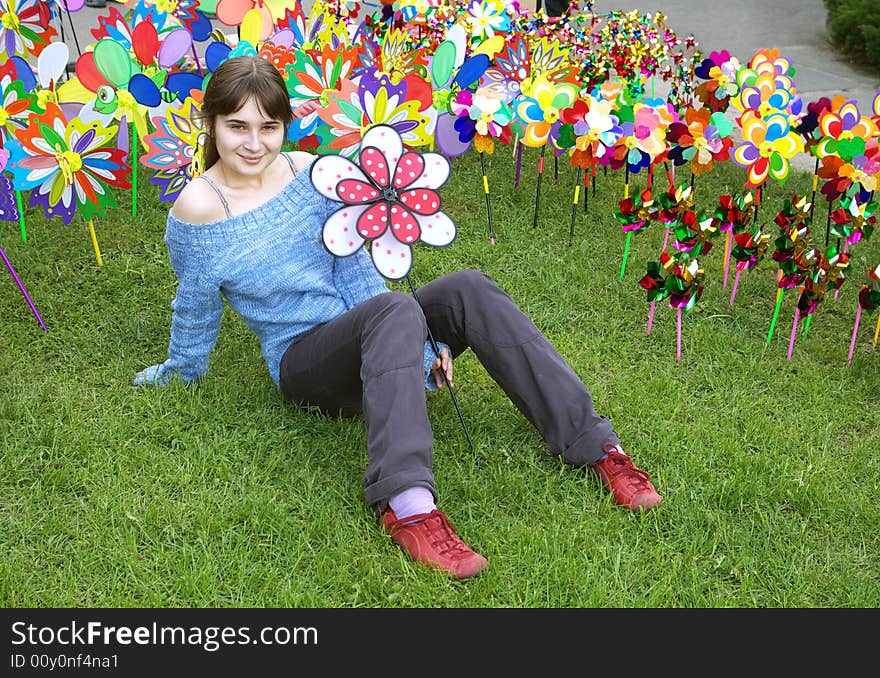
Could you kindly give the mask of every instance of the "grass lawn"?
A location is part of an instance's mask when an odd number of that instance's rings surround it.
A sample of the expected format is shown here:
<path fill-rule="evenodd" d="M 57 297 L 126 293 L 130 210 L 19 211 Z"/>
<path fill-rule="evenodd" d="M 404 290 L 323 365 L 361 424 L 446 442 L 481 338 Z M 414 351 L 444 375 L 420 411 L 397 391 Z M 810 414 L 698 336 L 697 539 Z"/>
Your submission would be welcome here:
<path fill-rule="evenodd" d="M 98 267 L 85 222 L 46 221 L 41 212 L 27 211 L 27 243 L 15 224 L 2 222 L 0 241 L 50 329 L 43 333 L 8 273 L 0 273 L 0 450 L 0 604 L 8 607 L 873 607 L 880 605 L 878 492 L 880 488 L 880 347 L 871 346 L 877 314 L 864 314 L 851 366 L 846 361 L 864 270 L 880 261 L 880 237 L 856 244 L 839 300 L 827 297 L 786 360 L 796 293 L 786 293 L 771 343 L 765 343 L 774 306 L 776 264 L 768 258 L 741 278 L 734 306 L 727 308 L 734 274 L 722 289 L 724 242 L 703 257 L 705 291 L 699 307 L 683 317 L 682 360 L 675 361 L 675 314 L 658 303 L 650 336 L 645 331 L 649 305 L 637 281 L 658 256 L 664 233 L 656 223 L 633 238 L 625 276 L 618 279 L 625 240 L 613 213 L 623 195 L 623 173 L 599 173 L 586 215 L 579 207 L 573 243 L 568 243 L 574 171 L 561 159 L 557 185 L 552 158 L 546 163 L 537 228 L 533 227 L 538 151 L 527 150 L 518 191 L 509 147 L 487 159 L 497 245 L 490 246 L 478 156 L 455 158 L 453 177 L 443 190 L 446 210 L 458 224 L 459 238 L 449 249 L 416 248 L 413 275 L 417 285 L 458 268 L 476 267 L 490 274 L 541 327 L 590 388 L 598 411 L 610 417 L 627 450 L 651 475 L 665 502 L 658 510 L 638 516 L 615 506 L 593 475 L 559 462 L 470 353 L 456 360 L 456 393 L 475 446 L 470 450 L 448 393 L 428 394 L 440 505 L 465 540 L 491 561 L 486 574 L 462 583 L 410 562 L 379 528 L 361 493 L 366 454 L 362 421 L 303 412 L 281 400 L 262 361 L 256 339 L 231 310 L 226 313 L 208 378 L 198 385 L 134 389 L 134 372 L 165 358 L 175 282 L 162 240 L 167 209 L 143 176 L 134 220 L 130 195 L 119 193 L 119 207 L 94 222 L 104 264 Z M 718 195 L 742 191 L 745 172 L 729 163 L 696 180 L 697 208 L 714 209 Z M 769 185 L 759 215 L 775 238 L 773 219 L 787 193 L 809 194 L 812 176 L 797 172 L 784 187 Z M 827 202 L 819 196 L 812 242 L 824 247 Z M 633 192 L 644 185 L 644 175 L 632 179 Z"/>

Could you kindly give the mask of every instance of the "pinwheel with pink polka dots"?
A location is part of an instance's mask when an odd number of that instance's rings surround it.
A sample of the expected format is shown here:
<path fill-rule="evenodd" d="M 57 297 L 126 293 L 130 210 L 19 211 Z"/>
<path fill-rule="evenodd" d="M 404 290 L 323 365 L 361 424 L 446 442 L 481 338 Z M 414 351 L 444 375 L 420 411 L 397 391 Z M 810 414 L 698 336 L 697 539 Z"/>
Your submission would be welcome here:
<path fill-rule="evenodd" d="M 456 237 L 456 227 L 448 215 L 441 211 L 441 200 L 438 190 L 448 179 L 450 166 L 446 158 L 436 153 L 421 153 L 405 148 L 398 131 L 389 125 L 375 125 L 364 134 L 354 161 L 340 155 L 323 155 L 314 162 L 311 169 L 311 180 L 317 191 L 331 200 L 342 203 L 341 207 L 328 217 L 323 228 L 323 244 L 333 255 L 343 257 L 354 254 L 368 241 L 373 262 L 381 275 L 389 280 L 401 280 L 407 276 L 412 266 L 412 247 L 417 241 L 437 247 L 450 245 Z"/>

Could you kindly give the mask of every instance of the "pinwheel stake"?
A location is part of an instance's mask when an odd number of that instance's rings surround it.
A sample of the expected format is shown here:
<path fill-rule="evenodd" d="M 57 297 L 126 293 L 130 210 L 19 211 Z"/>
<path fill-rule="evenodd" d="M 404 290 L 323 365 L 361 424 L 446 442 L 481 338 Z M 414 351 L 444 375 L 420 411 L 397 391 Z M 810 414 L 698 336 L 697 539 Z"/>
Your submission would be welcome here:
<path fill-rule="evenodd" d="M 523 148 L 518 135 L 517 135 L 514 142 L 514 154 L 516 159 L 515 170 L 514 189 L 518 189 L 520 181 Z"/>
<path fill-rule="evenodd" d="M 440 372 L 444 383 L 449 391 L 451 399 L 455 408 L 466 437 L 470 450 L 474 449 L 473 443 L 467 426 L 453 389 L 452 385 L 448 380 L 445 370 L 441 366 Z M 441 357 L 439 347 L 429 327 L 428 328 L 428 337 L 435 355 L 439 360 Z M 405 277 L 413 297 L 421 308 L 421 305 L 416 294 L 416 290 L 408 273 Z"/>
<path fill-rule="evenodd" d="M 34 303 L 28 294 L 25 287 L 2 247 L 0 247 L 0 255 L 8 269 L 14 281 L 18 287 L 24 298 L 40 325 L 44 332 L 49 332 L 41 316 Z"/>
<path fill-rule="evenodd" d="M 818 180 L 819 160 L 818 156 L 816 157 L 814 173 L 812 179 L 812 192 L 811 199 L 810 220 L 810 224 L 812 227 L 813 222 L 816 193 L 818 185 Z"/>
<path fill-rule="evenodd" d="M 569 238 L 569 247 L 571 247 L 573 242 L 575 223 L 579 201 L 579 195 L 582 169 L 578 167 L 576 172 L 576 176 L 572 207 Z"/>
<path fill-rule="evenodd" d="M 355 256 L 370 241 L 369 253 L 379 274 L 393 281 L 406 279 L 414 298 L 419 301 L 409 275 L 412 265 L 412 245 L 420 241 L 435 247 L 451 245 L 456 235 L 455 223 L 440 209 L 439 187 L 445 183 L 451 170 L 449 159 L 434 152 L 421 153 L 405 148 L 399 132 L 391 126 L 379 124 L 367 129 L 361 140 L 356 162 L 339 155 L 322 155 L 311 164 L 310 178 L 315 189 L 325 197 L 342 205 L 326 218 L 322 231 L 323 243 L 330 253 L 339 257 Z M 457 411 L 469 445 L 474 448 L 452 387 L 442 369 L 441 374 Z M 429 328 L 428 337 L 436 357 L 440 358 L 439 347 Z"/>
<path fill-rule="evenodd" d="M 23 205 L 22 200 L 21 193 L 19 190 L 15 190 L 16 201 L 17 207 L 19 214 L 19 219 L 20 229 L 22 240 L 26 242 L 27 238 Z"/>
<path fill-rule="evenodd" d="M 137 154 L 138 134 L 133 121 L 131 124 L 130 141 L 131 157 L 132 179 L 131 185 L 132 203 L 131 208 L 132 218 L 136 217 L 137 209 L 137 189 L 138 165 Z M 99 256 L 99 265 L 100 263 L 100 254 Z"/>
<path fill-rule="evenodd" d="M 103 261 L 98 243 L 94 226 L 92 219 L 89 219 L 88 224 L 90 237 L 96 257 L 97 262 L 99 266 L 103 266 Z"/>
<path fill-rule="evenodd" d="M 485 154 L 481 150 L 480 155 L 481 170 L 482 172 L 483 187 L 486 199 L 487 210 L 489 231 L 489 238 L 490 244 L 495 245 L 495 237 L 493 225 L 491 201 L 490 197 L 488 181 L 485 163 Z"/>
<path fill-rule="evenodd" d="M 538 227 L 538 216 L 540 200 L 540 195 L 544 166 L 546 144 L 541 147 L 541 155 L 539 161 L 535 205 L 535 209 L 533 221 L 533 228 Z"/>

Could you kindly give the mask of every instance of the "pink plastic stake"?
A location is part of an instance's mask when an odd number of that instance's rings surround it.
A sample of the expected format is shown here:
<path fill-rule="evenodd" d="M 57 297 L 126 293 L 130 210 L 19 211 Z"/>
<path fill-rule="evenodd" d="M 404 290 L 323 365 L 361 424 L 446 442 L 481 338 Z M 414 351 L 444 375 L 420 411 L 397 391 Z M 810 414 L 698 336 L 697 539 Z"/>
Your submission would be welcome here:
<path fill-rule="evenodd" d="M 726 289 L 728 277 L 728 273 L 731 254 L 732 236 L 732 228 L 727 234 L 727 238 L 725 250 L 725 259 L 723 280 L 723 284 L 722 288 Z"/>
<path fill-rule="evenodd" d="M 663 245 L 662 250 L 666 250 L 667 245 L 668 241 L 669 230 L 668 226 L 665 230 L 664 237 Z"/>
<path fill-rule="evenodd" d="M 787 359 L 790 360 L 792 355 L 794 343 L 795 343 L 796 332 L 799 319 L 799 308 L 795 306 L 795 311 L 793 323 L 788 350 Z"/>
<path fill-rule="evenodd" d="M 49 332 L 42 318 L 35 305 L 29 296 L 24 286 L 2 247 L 0 247 L 0 254 L 9 271 L 24 297 L 32 312 L 35 316 L 44 331 Z"/>
<path fill-rule="evenodd" d="M 652 301 L 650 304 L 648 321 L 646 331 L 646 335 L 650 335 L 652 327 L 653 320 L 656 301 Z"/>
<path fill-rule="evenodd" d="M 853 331 L 847 359 L 847 364 L 849 365 L 852 359 L 854 348 L 856 342 L 858 329 L 859 327 L 862 310 L 861 304 L 859 304 L 858 307 Z"/>
<path fill-rule="evenodd" d="M 682 330 L 681 326 L 682 320 L 682 311 L 680 307 L 677 312 L 677 340 L 676 361 L 680 361 L 681 353 L 681 340 Z"/>
<path fill-rule="evenodd" d="M 737 271 L 734 282 L 730 299 L 729 304 L 729 308 L 732 308 L 737 291 L 738 284 L 741 276 L 742 269 L 737 269 Z"/>

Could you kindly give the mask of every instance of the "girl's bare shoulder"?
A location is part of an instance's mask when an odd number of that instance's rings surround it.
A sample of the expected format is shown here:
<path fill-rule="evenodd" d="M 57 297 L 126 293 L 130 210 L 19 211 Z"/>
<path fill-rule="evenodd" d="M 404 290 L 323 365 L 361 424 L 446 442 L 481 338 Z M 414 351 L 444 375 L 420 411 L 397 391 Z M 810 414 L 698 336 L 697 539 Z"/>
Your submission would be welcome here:
<path fill-rule="evenodd" d="M 173 216 L 180 221 L 192 224 L 203 224 L 221 220 L 227 216 L 220 198 L 215 190 L 206 180 L 197 178 L 188 182 L 175 201 L 171 211 Z"/>

